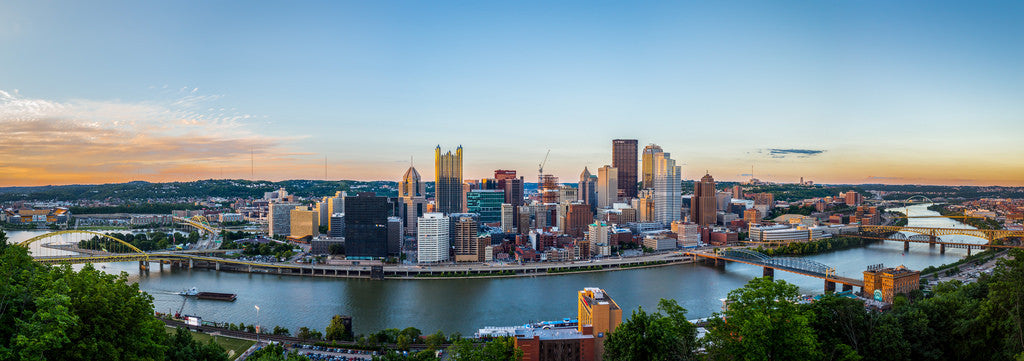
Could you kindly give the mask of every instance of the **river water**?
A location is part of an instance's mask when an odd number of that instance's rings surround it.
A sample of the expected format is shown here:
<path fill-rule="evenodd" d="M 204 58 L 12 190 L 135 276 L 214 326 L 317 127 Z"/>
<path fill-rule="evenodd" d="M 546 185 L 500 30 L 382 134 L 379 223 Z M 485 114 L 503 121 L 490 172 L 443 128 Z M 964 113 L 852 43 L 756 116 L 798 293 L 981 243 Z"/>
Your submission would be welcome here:
<path fill-rule="evenodd" d="M 384 280 L 338 279 L 221 272 L 206 270 L 158 270 L 155 264 L 150 273 L 139 273 L 137 261 L 96 265 L 109 272 L 127 272 L 131 280 L 138 282 L 141 289 L 152 294 L 157 312 L 175 312 L 184 305 L 184 313 L 198 315 L 207 320 L 250 324 L 258 321 L 254 305 L 260 305 L 259 321 L 266 329 L 278 324 L 295 332 L 302 325 L 323 331 L 333 314 L 352 314 L 354 333 L 367 333 L 386 328 L 416 327 L 427 333 L 439 330 L 470 335 L 483 326 L 509 326 L 534 321 L 559 319 L 576 315 L 576 291 L 586 287 L 602 287 L 628 314 L 638 307 L 653 309 L 661 298 L 675 299 L 689 311 L 688 318 L 707 317 L 721 309 L 720 299 L 762 273 L 761 268 L 740 264 L 729 264 L 723 269 L 691 264 L 608 272 L 497 279 Z M 941 255 L 938 248 L 912 242 L 909 252 L 904 252 L 902 242 L 882 242 L 863 247 L 809 256 L 807 258 L 836 267 L 838 275 L 859 278 L 867 265 L 882 263 L 888 266 L 904 265 L 914 270 L 952 262 L 963 257 L 967 250 L 949 248 Z M 237 293 L 239 299 L 232 303 L 214 301 L 184 300 L 175 293 L 192 286 L 204 291 Z M 820 294 L 824 287 L 823 280 L 778 271 L 774 277 L 798 285 L 804 294 Z M 911 219 L 909 225 L 941 227 L 969 227 L 948 218 Z M 10 242 L 17 242 L 46 232 L 40 231 L 9 231 Z M 915 205 L 908 208 L 910 216 L 939 215 L 927 209 L 927 205 Z M 950 240 L 977 242 L 982 240 L 964 236 L 951 236 Z"/>

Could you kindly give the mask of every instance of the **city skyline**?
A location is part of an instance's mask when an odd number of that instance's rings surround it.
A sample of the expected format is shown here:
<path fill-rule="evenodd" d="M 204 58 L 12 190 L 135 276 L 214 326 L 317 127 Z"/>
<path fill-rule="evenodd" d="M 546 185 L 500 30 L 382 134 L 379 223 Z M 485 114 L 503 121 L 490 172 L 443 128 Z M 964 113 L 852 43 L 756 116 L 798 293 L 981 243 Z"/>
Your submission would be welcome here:
<path fill-rule="evenodd" d="M 11 2 L 0 5 L 0 70 L 0 95 L 0 186 L 181 181 L 214 178 L 400 180 L 411 155 L 426 179 L 432 179 L 430 150 L 437 144 L 465 146 L 464 179 L 486 178 L 496 169 L 515 169 L 530 182 L 547 149 L 553 150 L 544 170 L 565 180 L 612 163 L 611 139 L 636 139 L 640 145 L 659 144 L 682 166 L 682 179 L 695 180 L 707 170 L 719 181 L 747 180 L 751 170 L 759 180 L 796 183 L 800 177 L 820 183 L 1024 185 L 1023 142 L 1024 88 L 1024 49 L 1017 40 L 1024 32 L 1018 22 L 1024 3 L 969 4 L 940 2 L 923 5 L 864 2 L 841 4 L 590 4 L 581 2 L 496 4 L 404 3 L 251 4 L 243 9 L 196 2 L 153 4 L 114 2 L 102 4 Z"/>

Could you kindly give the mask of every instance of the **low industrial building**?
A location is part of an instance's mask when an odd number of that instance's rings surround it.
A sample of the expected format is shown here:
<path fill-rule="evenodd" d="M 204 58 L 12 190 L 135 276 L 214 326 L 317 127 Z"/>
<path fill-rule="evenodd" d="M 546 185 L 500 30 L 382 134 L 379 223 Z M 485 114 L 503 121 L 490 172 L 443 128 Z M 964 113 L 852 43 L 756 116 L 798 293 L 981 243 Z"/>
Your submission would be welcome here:
<path fill-rule="evenodd" d="M 807 227 L 801 226 L 797 227 L 793 227 L 786 225 L 775 225 L 763 226 L 752 223 L 749 227 L 749 238 L 751 242 L 768 243 L 783 243 L 803 241 L 814 241 L 832 236 L 826 232 L 827 227 Z"/>
<path fill-rule="evenodd" d="M 343 247 L 345 244 L 344 238 L 315 238 L 311 240 L 311 254 L 330 254 L 330 247 L 333 245 L 339 245 Z"/>

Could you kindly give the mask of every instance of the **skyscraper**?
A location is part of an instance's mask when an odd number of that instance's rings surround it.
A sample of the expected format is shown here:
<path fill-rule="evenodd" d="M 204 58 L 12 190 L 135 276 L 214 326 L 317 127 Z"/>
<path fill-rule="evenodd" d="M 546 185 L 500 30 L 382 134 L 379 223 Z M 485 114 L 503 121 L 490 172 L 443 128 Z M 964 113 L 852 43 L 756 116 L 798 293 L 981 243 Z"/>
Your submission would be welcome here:
<path fill-rule="evenodd" d="M 405 231 L 404 233 L 410 235 L 415 234 L 417 227 L 416 223 L 418 218 L 422 216 L 425 212 L 425 185 L 416 169 L 411 165 L 403 176 L 399 186 L 399 202 L 400 210 L 399 215 L 403 220 Z"/>
<path fill-rule="evenodd" d="M 634 198 L 637 194 L 637 169 L 638 141 L 634 139 L 615 139 L 613 142 L 613 161 L 612 166 L 618 169 L 618 197 L 624 199 Z"/>
<path fill-rule="evenodd" d="M 670 158 L 670 153 L 663 152 L 659 152 L 652 155 L 654 193 L 655 221 L 669 224 L 680 219 L 680 214 L 682 205 L 681 190 L 681 167 L 676 165 L 676 161 Z"/>
<path fill-rule="evenodd" d="M 481 223 L 493 223 L 501 221 L 501 206 L 504 202 L 504 192 L 500 190 L 473 190 L 467 193 L 467 206 L 468 212 L 478 214 Z"/>
<path fill-rule="evenodd" d="M 511 233 L 515 231 L 515 219 L 517 214 L 514 210 L 516 207 L 508 203 L 503 203 L 501 206 L 501 227 L 503 232 Z"/>
<path fill-rule="evenodd" d="M 578 198 L 585 204 L 590 205 L 592 214 L 596 208 L 597 202 L 597 193 L 596 189 L 597 177 L 592 175 L 586 167 L 581 174 L 578 186 Z"/>
<path fill-rule="evenodd" d="M 505 189 L 505 181 L 508 179 L 515 179 L 517 174 L 515 170 L 505 170 L 499 169 L 494 171 L 494 178 L 498 183 L 498 189 Z"/>
<path fill-rule="evenodd" d="M 287 202 L 270 202 L 269 207 L 269 212 L 268 216 L 269 222 L 269 234 L 271 237 L 276 236 L 288 236 L 291 234 L 290 227 L 290 211 L 300 204 L 297 203 Z"/>
<path fill-rule="evenodd" d="M 717 220 L 716 214 L 717 210 L 715 184 L 714 179 L 707 173 L 699 182 L 695 182 L 694 187 L 694 193 L 691 199 L 691 222 L 704 226 L 714 225 Z"/>
<path fill-rule="evenodd" d="M 523 176 L 518 178 L 504 179 L 505 202 L 517 206 L 522 205 L 524 196 L 524 180 Z"/>
<path fill-rule="evenodd" d="M 580 203 L 576 203 L 567 205 L 567 210 L 564 223 L 565 223 L 564 233 L 576 237 L 583 237 L 588 225 L 593 221 L 593 214 L 588 205 Z"/>
<path fill-rule="evenodd" d="M 336 191 L 334 196 L 328 198 L 328 211 L 331 217 L 334 217 L 335 214 L 344 214 L 344 201 L 347 193 L 343 191 Z M 329 223 L 329 231 L 333 230 L 334 221 Z M 338 232 L 342 232 L 340 229 Z M 340 234 L 338 237 L 342 237 Z M 343 223 L 342 228 L 343 230 Z"/>
<path fill-rule="evenodd" d="M 366 259 L 383 258 L 387 256 L 387 238 L 388 198 L 376 196 L 374 192 L 364 192 L 355 197 L 347 197 L 345 204 L 345 224 L 346 254 L 347 258 L 360 259 Z"/>
<path fill-rule="evenodd" d="M 463 151 L 461 145 L 456 149 L 455 155 L 450 151 L 442 155 L 440 146 L 438 145 L 435 150 L 435 196 L 437 207 L 437 211 L 447 214 L 458 213 L 463 210 L 463 197 L 462 193 L 463 189 L 463 174 L 462 170 L 463 160 Z"/>
<path fill-rule="evenodd" d="M 659 153 L 663 153 L 663 149 L 659 146 L 654 144 L 650 144 L 644 148 L 642 156 L 642 189 L 654 189 L 654 156 Z"/>
<path fill-rule="evenodd" d="M 293 238 L 316 237 L 319 235 L 319 209 L 304 205 L 290 210 L 290 236 Z"/>
<path fill-rule="evenodd" d="M 604 208 L 611 207 L 612 204 L 616 202 L 619 192 L 618 187 L 619 181 L 617 168 L 606 165 L 598 169 L 597 194 L 597 208 Z"/>
<path fill-rule="evenodd" d="M 454 234 L 449 238 L 454 240 L 455 256 L 457 262 L 477 262 L 479 253 L 478 247 L 479 245 L 477 240 L 479 224 L 475 214 L 459 214 L 450 223 L 450 231 Z"/>
<path fill-rule="evenodd" d="M 418 230 L 417 239 L 417 262 L 424 263 L 441 262 L 449 259 L 449 218 L 440 213 L 427 213 L 417 221 Z"/>

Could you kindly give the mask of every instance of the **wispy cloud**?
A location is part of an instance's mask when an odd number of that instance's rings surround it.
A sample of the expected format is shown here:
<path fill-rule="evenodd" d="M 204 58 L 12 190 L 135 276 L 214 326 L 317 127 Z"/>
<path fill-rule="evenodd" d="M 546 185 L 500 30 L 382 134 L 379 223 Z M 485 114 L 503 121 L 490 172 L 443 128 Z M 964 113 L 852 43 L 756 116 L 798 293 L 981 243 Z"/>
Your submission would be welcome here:
<path fill-rule="evenodd" d="M 759 153 L 766 154 L 772 158 L 785 158 L 789 157 L 800 158 L 807 158 L 819 155 L 827 151 L 824 150 L 804 149 L 795 149 L 791 148 L 787 149 L 779 148 L 770 148 L 759 150 Z"/>
<path fill-rule="evenodd" d="M 216 170 L 227 168 L 247 175 L 249 152 L 255 153 L 264 162 L 290 163 L 294 166 L 304 162 L 295 159 L 300 154 L 287 151 L 283 145 L 289 138 L 263 136 L 250 131 L 247 122 L 255 116 L 217 105 L 220 95 L 202 95 L 196 87 L 174 91 L 165 99 L 137 102 L 98 100 L 83 100 L 57 101 L 24 97 L 16 91 L 0 91 L 0 159 L 4 159 L 0 172 L 0 185 L 57 184 L 76 182 L 124 181 L 126 176 L 150 180 L 181 179 L 204 171 L 206 177 L 217 176 Z M 173 172 L 182 172 L 178 178 Z"/>

